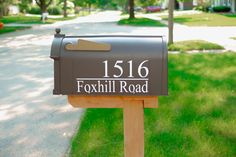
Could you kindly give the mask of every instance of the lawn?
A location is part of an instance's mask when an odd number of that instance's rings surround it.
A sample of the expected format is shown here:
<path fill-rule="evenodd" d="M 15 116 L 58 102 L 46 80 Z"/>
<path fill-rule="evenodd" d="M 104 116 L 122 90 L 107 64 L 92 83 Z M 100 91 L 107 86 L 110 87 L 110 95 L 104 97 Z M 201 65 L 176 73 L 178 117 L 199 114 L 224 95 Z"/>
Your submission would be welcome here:
<path fill-rule="evenodd" d="M 28 24 L 43 24 L 43 23 L 40 18 L 40 17 L 25 16 L 23 15 L 18 15 L 16 16 L 4 16 L 4 17 L 0 19 L 0 22 L 3 22 L 5 24 L 13 23 Z M 75 18 L 76 17 L 69 17 L 65 18 L 50 18 L 44 23 L 48 24 L 53 23 L 57 21 L 60 21 L 67 20 Z"/>
<path fill-rule="evenodd" d="M 180 51 L 182 52 L 194 50 L 222 50 L 225 48 L 217 44 L 209 42 L 202 40 L 188 40 L 186 41 L 182 41 L 176 42 L 173 44 L 168 46 L 168 50 L 173 51 Z"/>
<path fill-rule="evenodd" d="M 183 15 L 175 16 L 174 21 L 174 22 L 190 26 L 236 26 L 236 14 L 226 14 L 208 13 L 201 13 L 199 14 L 193 14 Z M 169 18 L 166 16 L 162 16 L 163 19 L 166 20 Z"/>
<path fill-rule="evenodd" d="M 169 54 L 169 96 L 159 96 L 159 109 L 145 109 L 145 157 L 152 157 L 235 157 L 236 153 L 236 74 L 236 53 L 206 54 Z M 87 109 L 83 118 L 79 131 L 72 140 L 72 146 L 70 154 L 71 157 L 124 157 L 123 146 L 123 117 L 121 109 Z"/>
<path fill-rule="evenodd" d="M 236 37 L 231 37 L 231 39 L 236 40 Z"/>
<path fill-rule="evenodd" d="M 16 26 L 9 26 L 11 27 L 6 26 L 5 25 L 3 29 L 0 29 L 0 34 L 2 34 L 16 31 L 25 29 L 30 28 L 32 27 L 19 26 L 15 27 Z"/>
<path fill-rule="evenodd" d="M 157 27 L 165 27 L 166 25 L 156 20 L 151 19 L 147 18 L 136 18 L 132 19 L 127 18 L 123 19 L 122 18 L 119 22 L 118 20 L 118 25 L 125 25 L 138 26 L 142 26 Z"/>

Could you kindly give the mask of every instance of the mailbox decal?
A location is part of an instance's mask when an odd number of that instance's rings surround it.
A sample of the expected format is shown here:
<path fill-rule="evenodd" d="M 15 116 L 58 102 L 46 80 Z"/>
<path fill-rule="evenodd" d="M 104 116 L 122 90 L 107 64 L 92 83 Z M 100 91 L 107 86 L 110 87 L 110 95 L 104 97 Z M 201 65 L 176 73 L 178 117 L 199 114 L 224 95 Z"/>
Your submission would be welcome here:
<path fill-rule="evenodd" d="M 143 64 L 148 64 L 148 60 L 145 60 L 140 63 L 138 67 L 133 68 L 133 60 L 130 60 L 125 63 L 124 62 L 123 60 L 119 60 L 115 61 L 115 64 L 111 67 L 110 68 L 108 62 L 110 61 L 106 60 L 101 63 L 104 63 L 104 69 L 100 69 L 105 73 L 101 77 L 97 78 L 77 78 L 77 92 L 80 93 L 85 93 L 89 94 L 94 93 L 94 94 L 101 93 L 119 93 L 124 94 L 122 93 L 131 94 L 135 94 L 148 93 L 149 85 L 149 80 L 148 76 L 149 72 L 149 68 Z M 124 71 L 123 67 L 128 68 L 128 74 L 127 76 L 123 76 Z M 139 77 L 134 77 L 134 76 L 133 72 L 136 71 L 136 69 Z M 109 74 L 109 70 L 115 73 L 112 75 Z M 128 66 L 126 65 L 125 64 L 128 64 Z"/>
<path fill-rule="evenodd" d="M 167 95 L 167 51 L 165 42 L 161 36 L 74 36 L 56 35 L 52 47 L 51 56 L 54 60 L 54 94 L 59 94 L 68 95 L 72 94 L 77 95 L 146 95 Z"/>

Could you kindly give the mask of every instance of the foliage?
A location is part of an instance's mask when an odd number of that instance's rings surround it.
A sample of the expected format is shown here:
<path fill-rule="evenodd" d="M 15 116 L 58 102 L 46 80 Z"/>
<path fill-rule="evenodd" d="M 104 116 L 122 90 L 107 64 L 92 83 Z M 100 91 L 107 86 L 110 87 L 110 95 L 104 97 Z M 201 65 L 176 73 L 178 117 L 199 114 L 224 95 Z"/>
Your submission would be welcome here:
<path fill-rule="evenodd" d="M 48 13 L 51 15 L 61 15 L 63 11 L 61 7 L 57 6 L 52 6 L 48 8 Z"/>
<path fill-rule="evenodd" d="M 41 9 L 37 6 L 31 6 L 28 11 L 28 13 L 33 14 L 41 14 Z"/>
<path fill-rule="evenodd" d="M 195 9 L 193 10 L 205 11 L 203 12 L 208 12 L 210 7 L 211 7 L 211 1 L 209 0 L 197 0 L 197 6 L 193 8 Z"/>
<path fill-rule="evenodd" d="M 18 4 L 20 11 L 20 12 L 24 13 L 29 11 L 30 7 L 30 0 L 21 0 L 21 3 Z"/>
<path fill-rule="evenodd" d="M 74 10 L 75 6 L 74 3 L 68 0 L 67 0 L 66 7 L 67 5 L 66 10 L 66 12 L 70 14 L 74 14 L 75 12 L 75 8 Z M 59 7 L 63 9 L 64 7 L 64 1 L 60 3 L 59 6 Z"/>
<path fill-rule="evenodd" d="M 52 2 L 54 0 L 35 0 L 36 4 L 40 7 L 41 13 L 47 12 L 47 9 Z"/>
<path fill-rule="evenodd" d="M 168 50 L 173 51 L 180 51 L 182 52 L 194 50 L 221 50 L 225 48 L 217 44 L 212 43 L 202 40 L 186 40 L 188 41 L 183 41 L 175 42 L 175 43 L 168 46 Z"/>
<path fill-rule="evenodd" d="M 143 7 L 151 6 L 155 6 L 160 5 L 161 1 L 159 0 L 139 0 L 139 4 Z"/>
<path fill-rule="evenodd" d="M 0 24 L 0 30 L 3 29 L 4 25 L 1 21 Z"/>
<path fill-rule="evenodd" d="M 119 21 L 118 22 L 119 25 L 125 25 L 140 26 L 152 26 L 156 27 L 154 26 L 163 27 L 167 25 L 164 24 L 159 22 L 159 21 L 147 18 L 136 18 L 132 19 L 122 19 Z"/>
<path fill-rule="evenodd" d="M 179 15 L 174 18 L 174 22 L 190 26 L 236 26 L 236 14 L 225 14 L 207 13 L 201 13 L 197 14 L 188 14 Z M 162 20 L 168 20 L 168 17 L 166 16 L 160 16 L 164 19 Z"/>
<path fill-rule="evenodd" d="M 208 7 L 197 5 L 199 6 L 197 6 L 192 9 L 200 11 L 207 12 L 209 11 L 209 7 L 207 6 Z"/>
<path fill-rule="evenodd" d="M 228 12 L 232 9 L 230 7 L 226 6 L 215 6 L 214 8 L 213 6 L 213 11 L 216 12 Z"/>
<path fill-rule="evenodd" d="M 157 109 L 145 109 L 144 113 L 145 121 L 145 157 L 233 157 L 236 153 L 236 146 L 235 142 L 236 136 L 236 90 L 236 53 L 224 53 L 222 54 L 187 54 L 169 55 L 168 67 L 169 75 L 168 88 L 169 92 L 169 96 L 159 96 Z M 123 118 L 122 109 L 87 109 L 81 122 L 79 130 L 72 140 L 72 145 L 70 155 L 72 157 L 124 157 L 123 146 L 124 139 L 123 132 Z"/>

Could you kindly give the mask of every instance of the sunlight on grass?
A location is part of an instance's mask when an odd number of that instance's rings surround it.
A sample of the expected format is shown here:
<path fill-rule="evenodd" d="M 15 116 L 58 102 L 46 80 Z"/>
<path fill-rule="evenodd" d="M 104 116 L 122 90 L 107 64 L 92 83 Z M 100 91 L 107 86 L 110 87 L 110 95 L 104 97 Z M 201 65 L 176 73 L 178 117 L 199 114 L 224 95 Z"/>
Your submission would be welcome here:
<path fill-rule="evenodd" d="M 10 32 L 14 32 L 18 30 L 22 30 L 25 29 L 30 28 L 32 27 L 18 26 L 4 26 L 3 29 L 0 29 L 0 34 L 9 33 Z"/>
<path fill-rule="evenodd" d="M 145 156 L 150 157 L 154 157 L 159 156 L 163 157 L 190 156 L 196 157 L 200 156 L 217 157 L 222 157 L 235 156 L 236 152 L 236 146 L 235 142 L 236 138 L 236 89 L 236 53 L 223 53 L 221 54 L 187 54 L 169 55 L 169 82 L 168 86 L 169 92 L 169 96 L 159 96 L 159 109 L 145 109 Z M 121 109 L 88 109 L 82 121 L 80 129 L 72 142 L 72 149 L 70 153 L 73 157 L 93 156 L 106 157 L 123 157 L 123 122 Z M 95 146 L 88 151 L 88 146 L 91 142 L 99 143 Z"/>
<path fill-rule="evenodd" d="M 236 26 L 236 14 L 226 14 L 208 13 L 203 13 L 199 14 L 183 15 L 175 16 L 174 21 L 174 22 L 190 26 Z M 168 20 L 167 16 L 160 16 L 164 19 L 162 20 Z"/>
<path fill-rule="evenodd" d="M 155 27 L 153 26 L 161 27 L 165 27 L 166 25 L 156 20 L 154 20 L 147 18 L 136 18 L 132 19 L 120 19 L 122 20 L 118 21 L 118 25 L 124 25 L 139 26 L 146 26 Z"/>
<path fill-rule="evenodd" d="M 5 24 L 13 23 L 26 24 L 43 24 L 43 22 L 42 22 L 40 17 L 25 16 L 23 15 L 18 15 L 16 16 L 4 16 L 4 17 L 0 19 L 0 23 L 1 22 Z M 66 18 L 48 18 L 45 23 L 45 24 L 49 24 L 53 23 L 57 21 L 61 21 L 68 20 L 75 18 L 76 17 L 68 17 Z"/>
<path fill-rule="evenodd" d="M 175 43 L 168 46 L 168 50 L 173 51 L 182 51 L 180 52 L 195 50 L 220 50 L 224 49 L 223 47 L 217 44 L 209 42 L 202 40 L 186 40 L 188 41 L 183 41 L 175 42 Z"/>

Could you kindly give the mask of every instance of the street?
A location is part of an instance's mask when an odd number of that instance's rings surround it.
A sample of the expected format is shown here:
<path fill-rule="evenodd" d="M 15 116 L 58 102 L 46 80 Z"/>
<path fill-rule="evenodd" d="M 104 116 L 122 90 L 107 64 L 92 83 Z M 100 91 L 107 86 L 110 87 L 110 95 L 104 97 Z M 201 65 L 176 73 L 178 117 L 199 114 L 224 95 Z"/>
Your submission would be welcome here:
<path fill-rule="evenodd" d="M 80 119 L 84 110 L 72 108 L 68 103 L 66 96 L 56 96 L 52 95 L 53 85 L 53 60 L 49 58 L 51 45 L 55 28 L 61 28 L 61 33 L 68 35 L 114 34 L 125 34 L 142 35 L 146 34 L 153 35 L 165 35 L 167 38 L 167 27 L 142 27 L 120 26 L 116 25 L 116 21 L 120 20 L 120 12 L 114 11 L 107 11 L 94 14 L 84 17 L 79 17 L 73 20 L 54 23 L 55 24 L 37 26 L 31 29 L 21 31 L 2 35 L 0 37 L 0 92 L 0 156 L 5 157 L 62 157 L 68 150 L 70 145 L 70 141 L 74 133 L 78 128 Z M 223 46 L 227 49 L 236 51 L 236 41 L 228 38 L 236 35 L 236 27 L 189 27 L 176 25 L 174 32 L 175 41 L 194 39 L 203 39 L 208 41 L 217 43 Z"/>

